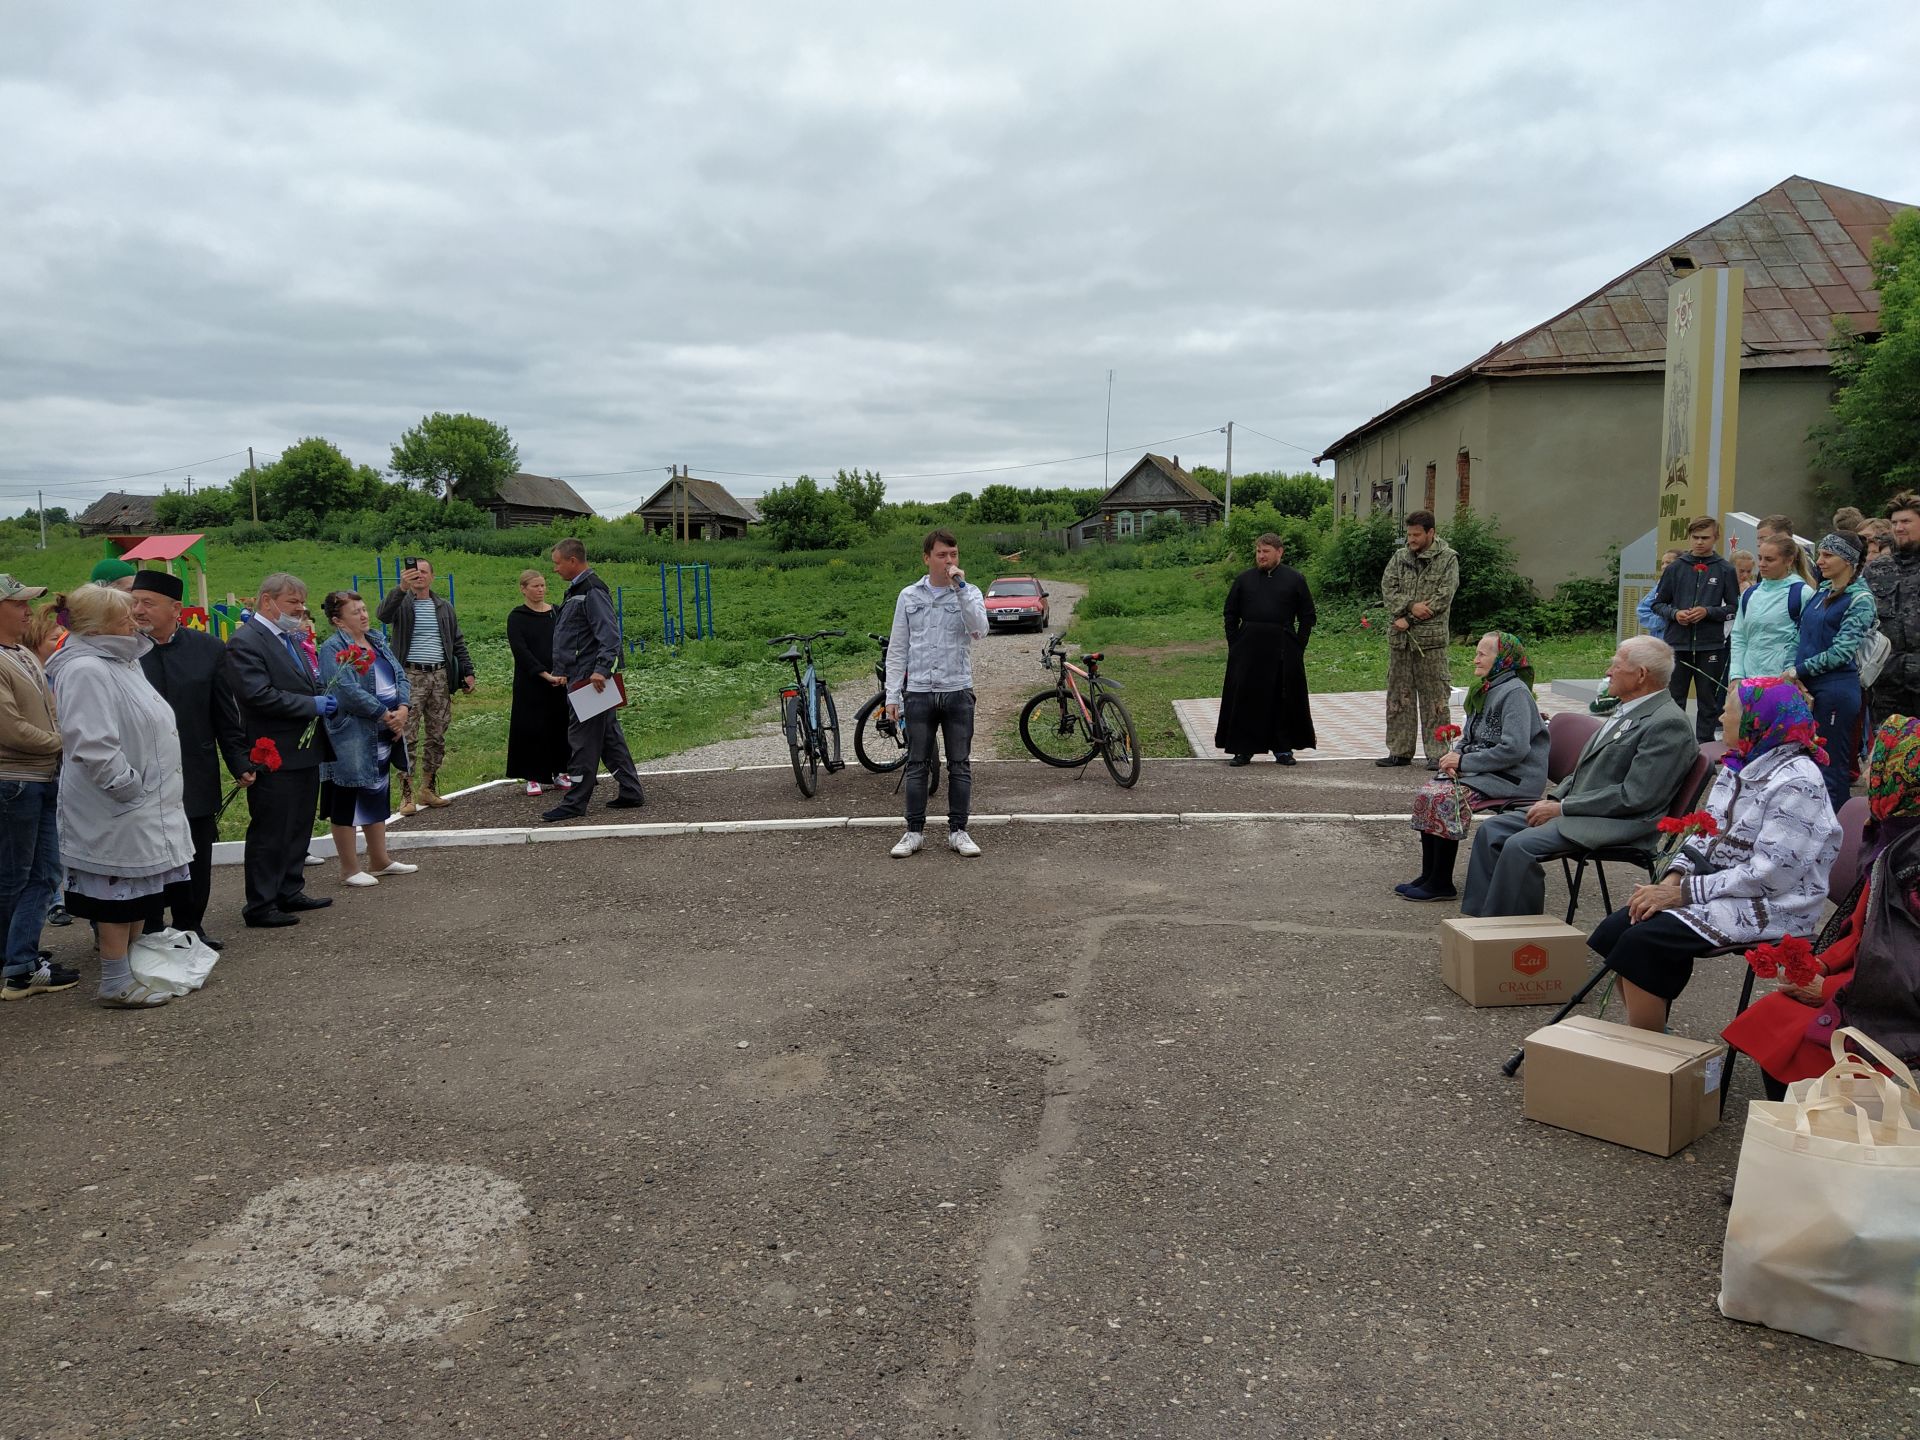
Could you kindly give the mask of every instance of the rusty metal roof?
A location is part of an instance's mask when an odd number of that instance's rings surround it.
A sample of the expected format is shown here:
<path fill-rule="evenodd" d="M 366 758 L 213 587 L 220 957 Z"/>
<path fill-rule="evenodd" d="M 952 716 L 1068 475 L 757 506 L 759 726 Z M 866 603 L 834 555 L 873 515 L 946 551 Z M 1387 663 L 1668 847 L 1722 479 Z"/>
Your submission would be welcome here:
<path fill-rule="evenodd" d="M 1878 329 L 1879 297 L 1873 287 L 1869 255 L 1897 212 L 1912 207 L 1795 175 L 1710 224 L 1682 238 L 1554 317 L 1425 387 L 1331 444 L 1321 460 L 1336 453 L 1383 422 L 1475 377 L 1661 370 L 1665 362 L 1666 293 L 1672 282 L 1696 270 L 1737 266 L 1745 271 L 1742 368 L 1827 367 L 1833 317 L 1844 316 L 1858 333 Z"/>

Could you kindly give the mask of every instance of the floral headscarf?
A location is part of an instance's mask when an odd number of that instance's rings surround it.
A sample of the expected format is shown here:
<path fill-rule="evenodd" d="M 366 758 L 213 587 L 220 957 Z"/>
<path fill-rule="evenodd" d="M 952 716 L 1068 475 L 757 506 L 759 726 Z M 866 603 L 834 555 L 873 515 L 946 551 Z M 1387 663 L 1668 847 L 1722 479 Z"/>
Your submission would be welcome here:
<path fill-rule="evenodd" d="M 1872 819 L 1877 822 L 1900 818 L 1920 817 L 1920 719 L 1896 715 L 1891 717 L 1876 731 L 1870 758 L 1868 782 L 1868 803 Z"/>
<path fill-rule="evenodd" d="M 1475 714 L 1484 708 L 1488 691 L 1494 683 L 1510 673 L 1517 675 L 1531 693 L 1534 684 L 1535 672 L 1521 641 L 1509 632 L 1497 632 L 1498 649 L 1494 663 L 1485 678 L 1477 678 L 1469 689 L 1464 702 L 1464 710 L 1469 715 Z"/>
<path fill-rule="evenodd" d="M 1778 677 L 1739 682 L 1739 695 L 1742 711 L 1737 738 L 1730 742 L 1722 763 L 1734 773 L 1771 750 L 1786 744 L 1802 744 L 1817 763 L 1826 764 L 1828 758 L 1819 737 L 1806 694 L 1795 683 Z"/>

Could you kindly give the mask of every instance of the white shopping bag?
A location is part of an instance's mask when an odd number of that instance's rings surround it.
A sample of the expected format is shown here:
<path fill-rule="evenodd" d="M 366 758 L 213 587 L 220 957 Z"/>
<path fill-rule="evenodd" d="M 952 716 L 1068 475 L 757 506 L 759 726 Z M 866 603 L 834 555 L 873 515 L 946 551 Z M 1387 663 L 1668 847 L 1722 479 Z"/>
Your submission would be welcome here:
<path fill-rule="evenodd" d="M 1920 1089 L 1904 1064 L 1858 1030 L 1848 1028 L 1833 1036 L 1834 1067 L 1822 1078 L 1793 1085 L 1785 1102 L 1752 1101 L 1746 1122 L 1724 1248 L 1720 1310 L 1726 1315 L 1894 1360 L 1920 1365 Z M 1846 1043 L 1882 1061 L 1890 1077 L 1846 1055 Z"/>
<path fill-rule="evenodd" d="M 169 928 L 152 932 L 143 932 L 129 948 L 129 965 L 136 979 L 155 990 L 163 990 L 178 996 L 202 988 L 219 955 L 192 933 Z"/>

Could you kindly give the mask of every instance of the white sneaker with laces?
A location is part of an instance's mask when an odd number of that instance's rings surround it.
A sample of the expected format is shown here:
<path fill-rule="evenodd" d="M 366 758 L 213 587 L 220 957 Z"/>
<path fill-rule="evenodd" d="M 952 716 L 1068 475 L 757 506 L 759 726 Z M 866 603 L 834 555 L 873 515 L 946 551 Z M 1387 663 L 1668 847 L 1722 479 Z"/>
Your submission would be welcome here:
<path fill-rule="evenodd" d="M 975 858 L 980 856 L 982 851 L 965 830 L 958 830 L 950 833 L 948 837 L 948 845 L 950 849 L 965 858 Z"/>
<path fill-rule="evenodd" d="M 892 858 L 907 858 L 919 852 L 924 845 L 924 838 L 921 832 L 907 831 L 891 849 L 890 854 Z"/>
<path fill-rule="evenodd" d="M 525 787 L 524 793 L 528 796 L 538 796 L 543 794 L 543 787 L 538 781 L 528 781 Z"/>

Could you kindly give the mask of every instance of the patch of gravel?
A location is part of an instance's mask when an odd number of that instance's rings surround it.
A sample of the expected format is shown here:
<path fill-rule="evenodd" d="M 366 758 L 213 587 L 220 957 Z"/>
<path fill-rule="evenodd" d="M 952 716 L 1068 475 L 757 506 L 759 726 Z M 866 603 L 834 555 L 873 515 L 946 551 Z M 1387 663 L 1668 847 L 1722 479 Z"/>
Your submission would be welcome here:
<path fill-rule="evenodd" d="M 1049 683 L 1038 657 L 1047 635 L 1027 631 L 991 635 L 974 645 L 972 658 L 977 706 L 975 729 L 977 750 L 979 737 L 991 735 L 1016 713 L 1027 697 Z M 755 718 L 749 735 L 698 747 L 640 764 L 641 772 L 694 768 L 787 764 L 789 753 L 775 713 L 771 706 Z M 863 679 L 836 692 L 843 750 L 849 763 L 853 763 L 853 733 L 856 713 L 872 693 Z M 1051 581 L 1045 583 L 1051 598 L 1049 633 L 1063 632 L 1070 624 L 1077 601 L 1085 594 L 1085 585 Z"/>

